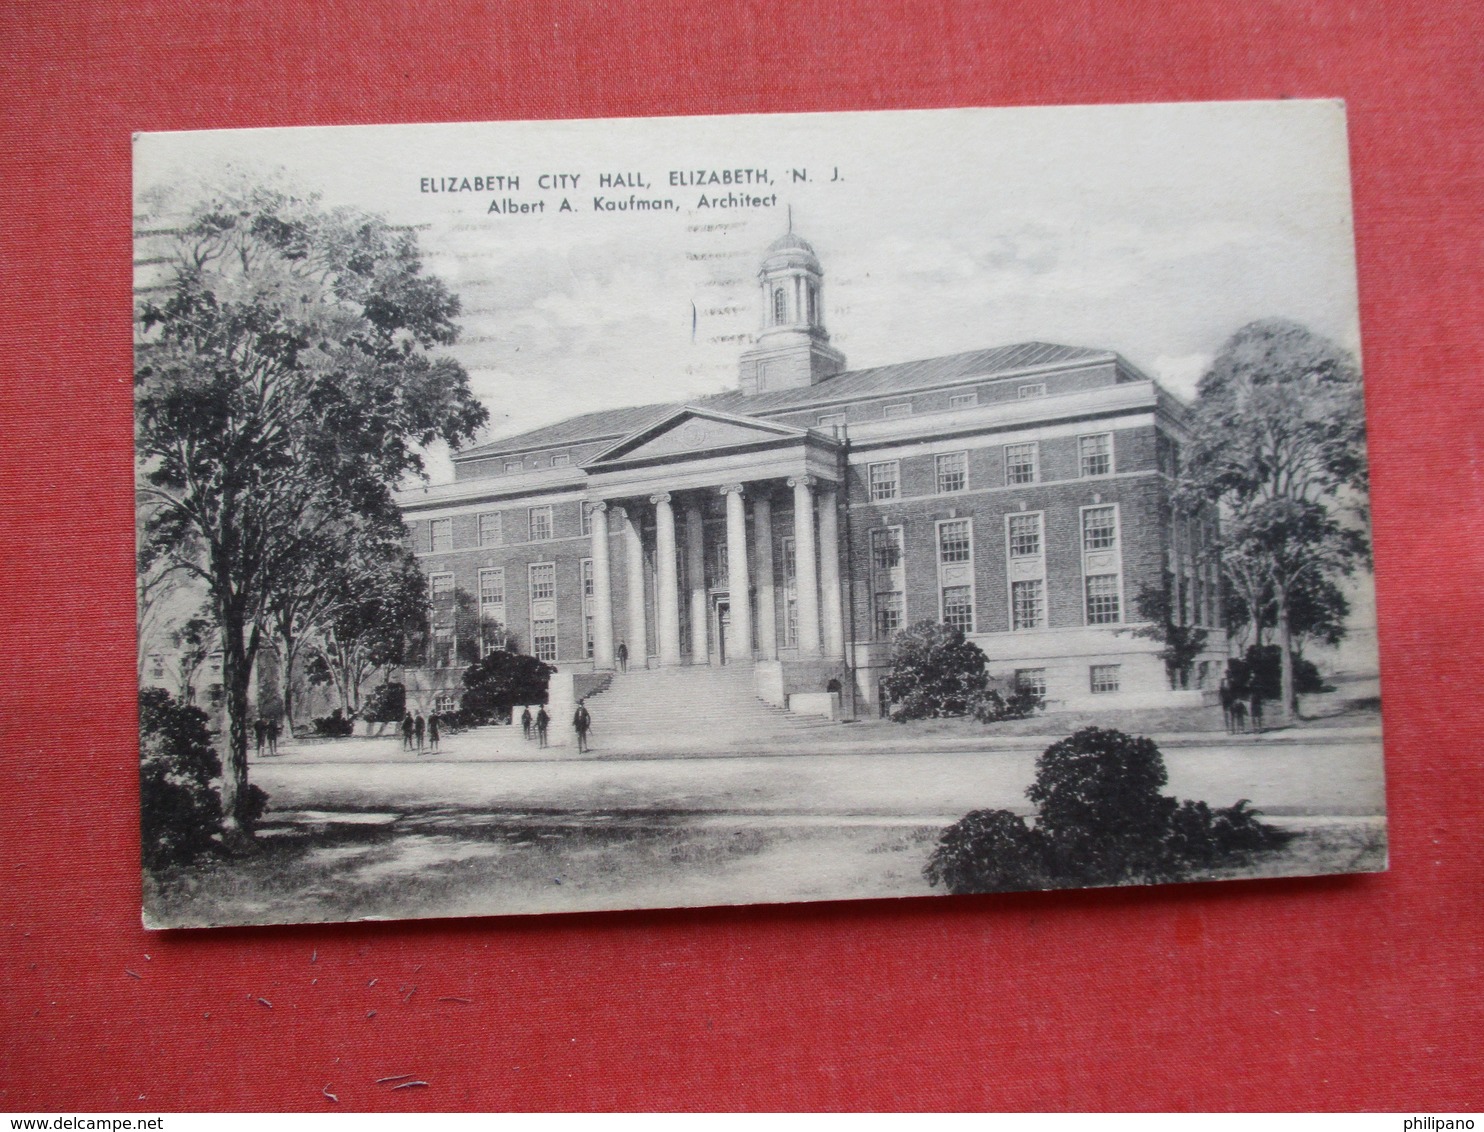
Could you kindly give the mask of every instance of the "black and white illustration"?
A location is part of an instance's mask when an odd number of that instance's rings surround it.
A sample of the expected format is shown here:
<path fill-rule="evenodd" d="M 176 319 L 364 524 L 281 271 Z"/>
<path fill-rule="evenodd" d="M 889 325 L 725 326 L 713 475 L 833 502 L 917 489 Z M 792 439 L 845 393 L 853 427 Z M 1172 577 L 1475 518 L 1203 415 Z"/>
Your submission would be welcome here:
<path fill-rule="evenodd" d="M 1387 865 L 1382 749 L 1357 301 L 1344 109 L 1336 103 L 1288 102 L 141 134 L 135 143 L 136 415 L 142 828 L 146 924 L 165 927 L 827 900 L 1375 871 Z"/>

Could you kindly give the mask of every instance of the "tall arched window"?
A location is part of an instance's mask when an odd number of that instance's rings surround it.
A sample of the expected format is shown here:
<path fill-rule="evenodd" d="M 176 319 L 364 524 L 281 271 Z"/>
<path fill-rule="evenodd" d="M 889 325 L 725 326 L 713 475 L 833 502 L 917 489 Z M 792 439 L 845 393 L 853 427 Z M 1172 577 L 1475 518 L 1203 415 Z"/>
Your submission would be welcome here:
<path fill-rule="evenodd" d="M 787 311 L 787 302 L 785 289 L 780 286 L 773 291 L 773 319 L 775 324 L 781 324 L 786 321 Z"/>
<path fill-rule="evenodd" d="M 808 286 L 807 295 L 807 299 L 808 321 L 811 326 L 818 325 L 818 293 L 816 287 L 812 284 Z"/>

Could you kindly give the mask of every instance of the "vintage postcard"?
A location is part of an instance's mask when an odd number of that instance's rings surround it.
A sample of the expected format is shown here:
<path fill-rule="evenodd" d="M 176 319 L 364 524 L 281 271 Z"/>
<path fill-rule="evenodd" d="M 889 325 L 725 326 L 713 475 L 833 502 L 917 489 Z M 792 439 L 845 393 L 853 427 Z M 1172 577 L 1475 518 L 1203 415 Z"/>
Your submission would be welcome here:
<path fill-rule="evenodd" d="M 135 307 L 141 776 L 145 922 L 153 927 L 478 915 L 887 897 L 1373 871 L 1386 868 L 1386 829 L 1359 333 L 1344 106 L 1334 102 L 1280 102 L 288 129 L 139 135 L 135 143 Z"/>

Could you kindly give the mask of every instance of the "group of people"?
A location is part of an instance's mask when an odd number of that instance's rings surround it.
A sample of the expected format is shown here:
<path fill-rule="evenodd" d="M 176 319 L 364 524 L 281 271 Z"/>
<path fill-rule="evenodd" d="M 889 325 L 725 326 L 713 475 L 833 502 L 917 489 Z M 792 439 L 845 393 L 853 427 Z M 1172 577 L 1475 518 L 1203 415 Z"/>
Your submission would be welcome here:
<path fill-rule="evenodd" d="M 404 750 L 415 750 L 421 753 L 426 739 L 430 753 L 439 749 L 441 724 L 437 713 L 430 713 L 426 719 L 419 713 L 406 713 L 401 724 Z"/>
<path fill-rule="evenodd" d="M 528 705 L 522 710 L 521 722 L 524 738 L 530 740 L 534 735 L 540 748 L 546 748 L 548 744 L 548 735 L 551 719 L 544 705 L 539 707 L 534 717 Z M 591 716 L 583 702 L 579 700 L 573 718 L 573 725 L 577 734 L 579 752 L 589 751 L 588 734 L 592 726 Z"/>
<path fill-rule="evenodd" d="M 1263 728 L 1263 706 L 1264 698 L 1259 690 L 1253 689 L 1245 691 L 1233 686 L 1228 679 L 1223 679 L 1218 691 L 1227 733 L 1261 732 Z"/>
<path fill-rule="evenodd" d="M 253 728 L 257 755 L 262 756 L 266 747 L 268 755 L 276 755 L 277 743 L 281 733 L 281 726 L 277 719 L 267 719 L 259 718 L 253 722 Z"/>

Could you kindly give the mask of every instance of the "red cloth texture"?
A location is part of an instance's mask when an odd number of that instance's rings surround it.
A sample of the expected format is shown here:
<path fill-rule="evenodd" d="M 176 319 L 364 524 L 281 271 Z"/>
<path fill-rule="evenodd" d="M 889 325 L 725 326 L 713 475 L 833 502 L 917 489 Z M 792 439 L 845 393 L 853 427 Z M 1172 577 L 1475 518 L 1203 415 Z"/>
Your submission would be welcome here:
<path fill-rule="evenodd" d="M 1480 938 L 1484 933 L 1484 444 L 1484 170 L 1484 8 L 1467 0 L 1105 2 L 764 4 L 562 3 L 75 4 L 50 0 L 0 10 L 6 81 L 0 132 L 4 368 L 0 368 L 0 875 L 0 1110 L 809 1108 L 1176 1109 L 1479 1109 L 1484 1093 Z M 1343 97 L 1349 108 L 1369 411 L 1393 865 L 1388 875 L 1057 894 L 275 929 L 148 933 L 139 926 L 131 439 L 131 131 L 191 128 L 1287 97 Z M 430 1085 L 391 1093 L 375 1079 L 405 1072 Z"/>

